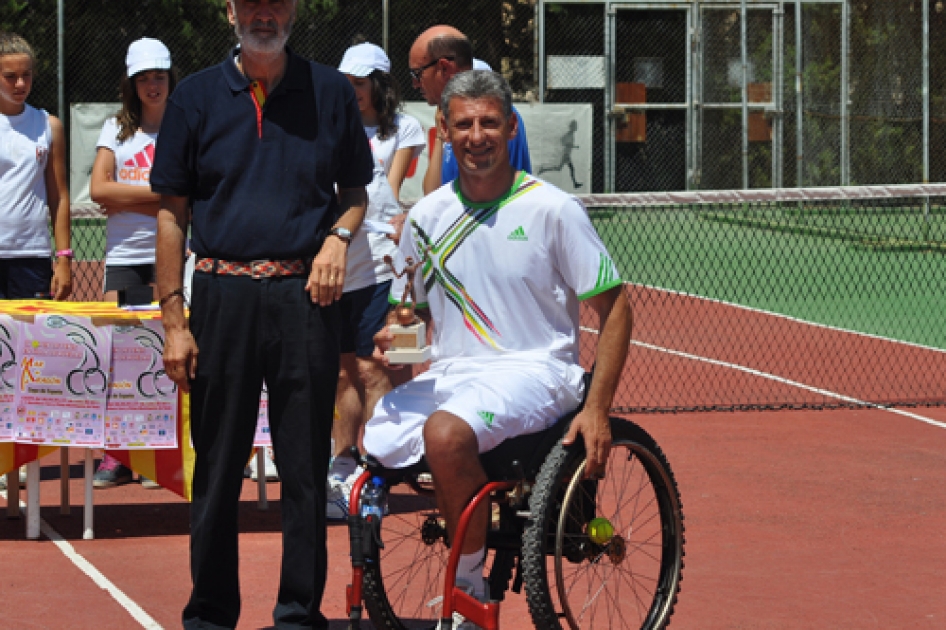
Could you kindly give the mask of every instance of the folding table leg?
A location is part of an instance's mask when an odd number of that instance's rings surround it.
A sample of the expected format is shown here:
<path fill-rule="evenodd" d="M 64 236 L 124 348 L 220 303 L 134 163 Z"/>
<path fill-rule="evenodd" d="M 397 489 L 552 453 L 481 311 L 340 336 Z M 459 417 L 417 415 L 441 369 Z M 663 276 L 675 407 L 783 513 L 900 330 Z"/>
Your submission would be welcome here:
<path fill-rule="evenodd" d="M 93 515 L 93 487 L 94 465 L 93 454 L 92 449 L 86 449 L 84 473 L 85 498 L 83 514 L 84 518 L 83 531 L 83 540 L 94 540 Z"/>

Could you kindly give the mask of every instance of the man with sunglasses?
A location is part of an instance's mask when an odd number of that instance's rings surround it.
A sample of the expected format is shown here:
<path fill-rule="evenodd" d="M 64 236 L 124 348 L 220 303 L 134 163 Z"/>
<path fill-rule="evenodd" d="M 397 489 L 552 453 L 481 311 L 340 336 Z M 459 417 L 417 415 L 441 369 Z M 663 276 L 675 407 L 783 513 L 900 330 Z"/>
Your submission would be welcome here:
<path fill-rule="evenodd" d="M 416 39 L 409 52 L 409 67 L 413 87 L 421 92 L 428 104 L 438 107 L 435 119 L 439 129 L 442 116 L 439 106 L 444 88 L 449 80 L 457 74 L 471 70 L 473 66 L 472 46 L 468 38 L 456 28 L 446 25 L 437 25 L 426 30 Z M 439 136 L 430 150 L 428 168 L 422 185 L 425 195 L 445 184 L 455 180 L 460 172 L 451 146 Z M 518 134 L 509 141 L 509 160 L 516 169 L 531 173 L 532 169 L 524 123 L 518 113 L 513 107 L 518 123 Z"/>

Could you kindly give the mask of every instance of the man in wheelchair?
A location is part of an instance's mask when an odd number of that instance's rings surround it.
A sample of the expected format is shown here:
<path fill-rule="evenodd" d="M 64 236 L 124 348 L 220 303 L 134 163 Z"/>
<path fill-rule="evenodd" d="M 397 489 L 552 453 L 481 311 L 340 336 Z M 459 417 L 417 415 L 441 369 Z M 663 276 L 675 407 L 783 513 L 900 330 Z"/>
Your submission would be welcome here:
<path fill-rule="evenodd" d="M 611 447 L 609 411 L 629 345 L 632 317 L 618 271 L 579 200 L 552 185 L 509 166 L 507 142 L 518 133 L 510 89 L 500 74 L 475 70 L 456 75 L 443 90 L 440 134 L 451 143 L 460 168 L 459 179 L 438 189 L 411 209 L 400 243 L 402 257 L 421 262 L 413 276 L 417 307 L 432 330 L 432 362 L 429 370 L 389 393 L 378 403 L 364 433 L 365 450 L 387 468 L 405 468 L 425 457 L 434 480 L 437 503 L 452 539 L 464 507 L 488 480 L 478 456 L 514 436 L 542 431 L 585 402 L 565 437 L 566 445 L 582 437 L 587 453 L 586 476 L 601 476 Z M 481 601 L 486 595 L 482 574 L 489 504 L 481 504 L 470 523 L 456 577 Z M 599 335 L 594 376 L 587 393 L 578 359 L 579 311 L 581 301 L 597 314 Z M 382 360 L 393 339 L 387 327 L 376 335 L 376 353 Z M 397 278 L 390 294 L 400 300 L 408 277 Z"/>

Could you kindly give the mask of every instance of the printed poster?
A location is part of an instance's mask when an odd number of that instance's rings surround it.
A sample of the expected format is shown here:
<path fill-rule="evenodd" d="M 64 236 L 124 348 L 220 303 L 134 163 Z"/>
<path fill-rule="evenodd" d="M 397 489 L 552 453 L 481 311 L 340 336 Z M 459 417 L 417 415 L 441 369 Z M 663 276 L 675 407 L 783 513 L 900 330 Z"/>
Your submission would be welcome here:
<path fill-rule="evenodd" d="M 0 315 L 0 442 L 8 442 L 13 440 L 16 415 L 15 397 L 16 393 L 16 369 L 17 363 L 15 350 L 18 346 L 19 334 L 19 322 L 6 315 Z"/>
<path fill-rule="evenodd" d="M 258 414 L 258 419 L 254 441 L 254 447 L 268 447 L 272 445 L 271 441 L 270 428 L 268 422 L 268 391 L 264 382 L 262 389 Z"/>
<path fill-rule="evenodd" d="M 104 418 L 111 354 L 112 326 L 94 326 L 89 317 L 53 315 L 38 315 L 32 325 L 21 325 L 17 352 L 19 363 L 19 376 L 17 384 L 17 419 L 14 425 L 14 441 L 59 446 L 104 447 Z"/>
<path fill-rule="evenodd" d="M 163 327 L 159 321 L 151 320 L 134 326 L 117 324 L 113 329 L 110 378 L 105 414 L 105 447 L 110 449 L 149 450 L 177 448 L 177 433 L 178 393 L 176 384 L 166 375 L 163 364 L 164 336 Z"/>

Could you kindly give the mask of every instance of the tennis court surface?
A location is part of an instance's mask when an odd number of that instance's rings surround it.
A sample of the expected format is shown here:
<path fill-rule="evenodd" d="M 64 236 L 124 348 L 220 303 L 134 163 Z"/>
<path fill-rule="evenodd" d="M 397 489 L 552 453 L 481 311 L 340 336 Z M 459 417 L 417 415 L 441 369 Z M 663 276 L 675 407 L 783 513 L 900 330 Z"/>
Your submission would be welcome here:
<path fill-rule="evenodd" d="M 656 437 L 672 465 L 682 494 L 687 544 L 682 589 L 671 628 L 946 628 L 946 319 L 943 189 L 932 187 L 876 191 L 868 199 L 849 192 L 829 198 L 756 199 L 632 196 L 586 198 L 592 217 L 620 267 L 635 314 L 635 333 L 615 407 Z M 146 491 L 136 484 L 96 492 L 96 541 L 81 540 L 82 507 L 63 517 L 58 510 L 58 456 L 44 461 L 42 489 L 44 536 L 39 542 L 23 541 L 23 520 L 0 520 L 0 628 L 177 627 L 189 591 L 187 505 L 168 491 Z M 268 628 L 275 593 L 280 549 L 278 483 L 270 484 L 270 510 L 257 511 L 255 483 L 246 481 L 241 508 L 241 577 L 245 599 L 240 628 Z M 330 575 L 323 608 L 335 628 L 345 628 L 344 589 L 349 580 L 347 527 L 340 523 L 329 528 Z M 511 594 L 502 606 L 503 628 L 531 628 L 524 597 Z M 597 338 L 597 322 L 583 312 L 583 360 L 589 361 Z M 72 472 L 72 497 L 82 497 L 78 452 Z"/>

